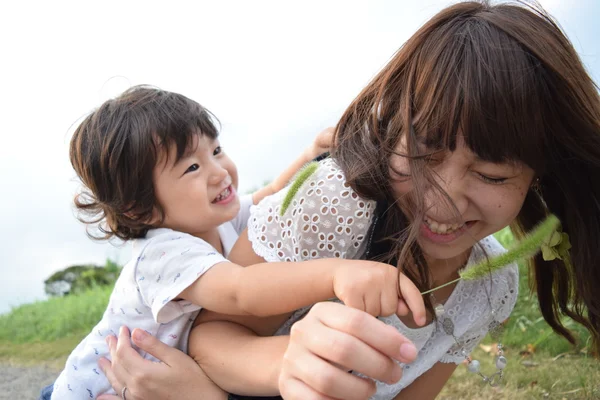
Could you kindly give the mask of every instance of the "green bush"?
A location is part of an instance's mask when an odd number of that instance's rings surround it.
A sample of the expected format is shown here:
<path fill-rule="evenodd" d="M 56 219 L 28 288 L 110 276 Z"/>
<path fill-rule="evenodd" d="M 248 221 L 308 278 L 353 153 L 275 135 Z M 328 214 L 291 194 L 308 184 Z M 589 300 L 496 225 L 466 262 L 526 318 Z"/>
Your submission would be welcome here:
<path fill-rule="evenodd" d="M 46 294 L 52 297 L 81 293 L 98 286 L 102 286 L 113 285 L 118 277 L 121 269 L 116 263 L 109 259 L 104 266 L 88 265 L 75 265 L 56 272 L 44 281 Z"/>

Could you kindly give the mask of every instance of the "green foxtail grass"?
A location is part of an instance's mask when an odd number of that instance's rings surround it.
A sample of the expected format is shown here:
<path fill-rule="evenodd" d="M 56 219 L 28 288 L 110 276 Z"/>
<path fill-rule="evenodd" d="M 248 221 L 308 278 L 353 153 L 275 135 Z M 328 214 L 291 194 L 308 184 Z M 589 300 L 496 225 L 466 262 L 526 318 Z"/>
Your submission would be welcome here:
<path fill-rule="evenodd" d="M 488 258 L 470 267 L 459 272 L 460 277 L 443 285 L 437 287 L 421 293 L 422 294 L 427 294 L 438 289 L 456 282 L 461 279 L 468 280 L 475 280 L 483 277 L 511 263 L 527 259 L 532 257 L 539 252 L 544 244 L 549 241 L 553 234 L 560 228 L 560 220 L 554 215 L 550 215 L 521 240 L 514 243 L 507 252 L 496 256 Z"/>
<path fill-rule="evenodd" d="M 284 215 L 296 194 L 300 188 L 309 177 L 317 170 L 318 166 L 318 162 L 311 162 L 304 167 L 297 175 L 290 187 L 283 201 L 282 206 L 280 210 L 280 216 Z"/>

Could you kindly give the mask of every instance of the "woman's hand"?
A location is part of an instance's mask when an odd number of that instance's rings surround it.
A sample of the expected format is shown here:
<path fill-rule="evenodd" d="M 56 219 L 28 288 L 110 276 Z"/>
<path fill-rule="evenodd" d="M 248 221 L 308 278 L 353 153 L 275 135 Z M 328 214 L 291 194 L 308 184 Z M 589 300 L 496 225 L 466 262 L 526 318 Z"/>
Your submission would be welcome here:
<path fill-rule="evenodd" d="M 305 151 L 305 157 L 307 161 L 312 160 L 324 153 L 326 153 L 330 151 L 333 144 L 333 139 L 335 128 L 333 127 L 328 127 L 319 133 L 309 147 Z"/>
<path fill-rule="evenodd" d="M 105 358 L 100 359 L 99 365 L 115 391 L 119 395 L 100 395 L 97 400 L 119 400 L 124 387 L 127 387 L 125 399 L 130 400 L 176 399 L 180 400 L 217 399 L 227 399 L 226 394 L 209 380 L 194 360 L 179 350 L 170 347 L 140 329 L 135 329 L 130 340 L 130 332 L 125 326 L 120 329 L 118 341 L 113 335 L 106 338 L 110 350 L 112 362 Z M 155 362 L 142 358 L 138 352 L 131 347 L 131 341 L 142 351 L 149 353 L 163 362 Z"/>
<path fill-rule="evenodd" d="M 290 400 L 318 399 L 323 400 L 337 399 L 354 400 L 366 400 L 375 393 L 375 384 L 372 380 L 359 377 L 347 372 L 353 371 L 384 382 L 395 383 L 401 378 L 402 370 L 393 359 L 407 363 L 413 362 L 417 355 L 416 347 L 393 328 L 364 312 L 337 303 L 327 302 L 316 304 L 304 319 L 293 325 L 291 332 L 290 341 L 283 360 L 279 381 L 279 387 L 283 398 Z"/>

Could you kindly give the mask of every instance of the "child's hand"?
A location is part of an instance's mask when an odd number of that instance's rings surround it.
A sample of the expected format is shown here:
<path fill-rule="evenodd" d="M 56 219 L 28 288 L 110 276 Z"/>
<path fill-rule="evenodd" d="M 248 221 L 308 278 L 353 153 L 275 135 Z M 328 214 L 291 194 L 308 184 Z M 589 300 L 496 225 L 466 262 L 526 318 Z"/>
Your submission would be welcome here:
<path fill-rule="evenodd" d="M 330 151 L 332 145 L 333 139 L 333 135 L 335 131 L 335 127 L 329 127 L 319 133 L 315 138 L 313 142 L 310 147 L 306 149 L 306 159 L 311 160 L 322 154 Z"/>
<path fill-rule="evenodd" d="M 333 287 L 335 295 L 348 306 L 364 311 L 374 316 L 388 316 L 394 314 L 401 316 L 407 315 L 409 311 L 412 311 L 415 323 L 420 326 L 424 325 L 426 320 L 425 306 L 420 292 L 413 282 L 403 274 L 399 274 L 397 269 L 390 265 L 382 263 L 361 260 L 359 261 L 344 262 L 335 270 L 333 280 Z"/>

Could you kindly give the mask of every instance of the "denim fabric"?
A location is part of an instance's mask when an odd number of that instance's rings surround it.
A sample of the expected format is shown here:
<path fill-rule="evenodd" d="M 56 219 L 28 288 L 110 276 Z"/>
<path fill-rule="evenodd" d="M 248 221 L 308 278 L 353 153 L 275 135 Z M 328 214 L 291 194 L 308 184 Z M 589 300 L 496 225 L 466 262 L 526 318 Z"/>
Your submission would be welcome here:
<path fill-rule="evenodd" d="M 50 400 L 53 390 L 53 384 L 51 384 L 48 386 L 43 388 L 40 394 L 40 396 L 38 400 Z"/>

